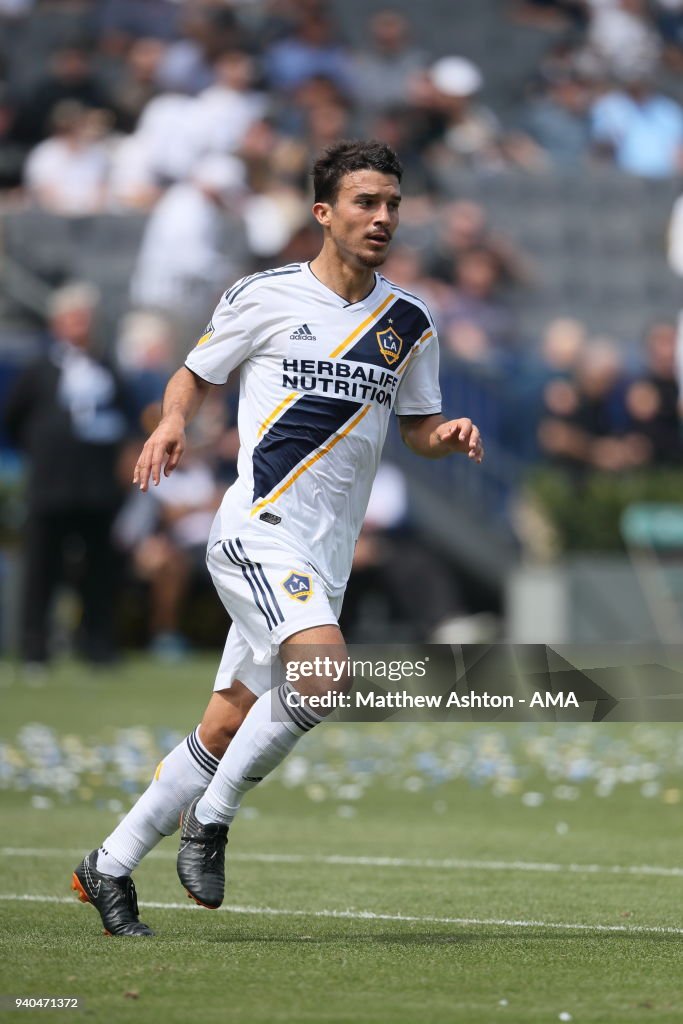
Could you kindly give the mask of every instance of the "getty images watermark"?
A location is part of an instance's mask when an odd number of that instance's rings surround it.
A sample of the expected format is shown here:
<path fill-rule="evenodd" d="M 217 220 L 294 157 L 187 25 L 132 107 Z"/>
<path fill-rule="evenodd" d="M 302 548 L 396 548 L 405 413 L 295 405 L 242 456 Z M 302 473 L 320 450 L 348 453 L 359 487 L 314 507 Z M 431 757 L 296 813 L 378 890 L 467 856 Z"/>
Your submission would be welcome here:
<path fill-rule="evenodd" d="M 618 645 L 492 645 L 364 645 L 345 648 L 297 647 L 296 657 L 285 664 L 276 659 L 273 664 L 273 713 L 279 716 L 283 704 L 294 712 L 305 711 L 342 721 L 608 721 L 683 721 L 683 647 Z"/>

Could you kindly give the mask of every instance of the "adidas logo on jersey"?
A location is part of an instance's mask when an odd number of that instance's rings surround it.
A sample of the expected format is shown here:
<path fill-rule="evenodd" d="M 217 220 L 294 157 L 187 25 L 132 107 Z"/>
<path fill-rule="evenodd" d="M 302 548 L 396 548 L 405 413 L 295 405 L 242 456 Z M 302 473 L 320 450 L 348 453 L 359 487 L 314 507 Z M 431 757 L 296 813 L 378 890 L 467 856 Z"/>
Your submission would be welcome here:
<path fill-rule="evenodd" d="M 296 329 L 290 336 L 290 340 L 304 341 L 317 340 L 316 336 L 312 334 L 308 324 L 304 324 Z"/>

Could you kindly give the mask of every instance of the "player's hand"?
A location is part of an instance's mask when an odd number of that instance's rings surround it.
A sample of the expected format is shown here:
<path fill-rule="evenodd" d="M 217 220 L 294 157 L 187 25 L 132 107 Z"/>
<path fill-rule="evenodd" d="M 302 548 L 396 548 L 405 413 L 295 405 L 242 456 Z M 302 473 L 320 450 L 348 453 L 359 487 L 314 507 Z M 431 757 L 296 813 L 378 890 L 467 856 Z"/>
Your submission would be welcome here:
<path fill-rule="evenodd" d="M 136 464 L 133 476 L 133 483 L 139 486 L 143 492 L 148 490 L 150 478 L 155 486 L 159 485 L 162 468 L 165 476 L 169 476 L 178 464 L 186 446 L 185 432 L 182 423 L 179 419 L 164 418 L 150 436 L 144 446 Z"/>
<path fill-rule="evenodd" d="M 467 454 L 469 458 L 480 464 L 484 457 L 484 449 L 479 430 L 469 418 L 460 418 L 440 424 L 433 432 L 433 447 L 448 452 L 454 452 Z"/>

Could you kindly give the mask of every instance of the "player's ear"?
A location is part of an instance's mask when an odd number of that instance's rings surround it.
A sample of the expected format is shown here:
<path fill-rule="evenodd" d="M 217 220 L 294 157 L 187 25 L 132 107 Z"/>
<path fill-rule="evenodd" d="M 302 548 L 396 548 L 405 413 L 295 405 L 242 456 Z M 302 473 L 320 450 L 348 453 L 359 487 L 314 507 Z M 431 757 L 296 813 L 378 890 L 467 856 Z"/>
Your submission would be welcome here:
<path fill-rule="evenodd" d="M 319 224 L 324 227 L 329 226 L 332 208 L 331 204 L 326 202 L 315 202 L 312 208 L 313 215 Z"/>

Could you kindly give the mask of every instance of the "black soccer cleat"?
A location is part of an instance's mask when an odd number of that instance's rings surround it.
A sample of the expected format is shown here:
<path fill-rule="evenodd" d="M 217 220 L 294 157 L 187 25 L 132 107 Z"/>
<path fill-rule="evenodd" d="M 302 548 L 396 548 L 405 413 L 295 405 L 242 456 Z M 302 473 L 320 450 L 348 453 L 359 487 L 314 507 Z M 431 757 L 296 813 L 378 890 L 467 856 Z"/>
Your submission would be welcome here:
<path fill-rule="evenodd" d="M 225 849 L 227 842 L 228 826 L 219 823 L 203 824 L 195 817 L 195 808 L 200 798 L 198 797 L 185 808 L 180 817 L 181 834 L 179 851 L 177 859 L 177 871 L 181 882 L 190 898 L 200 905 L 208 909 L 217 909 L 223 901 L 225 885 Z"/>
<path fill-rule="evenodd" d="M 99 911 L 106 934 L 112 936 L 151 936 L 155 933 L 145 924 L 139 921 L 137 898 L 134 883 L 129 876 L 115 877 L 103 874 L 96 869 L 98 851 L 94 850 L 82 861 L 73 874 L 71 887 L 77 894 L 80 901 L 84 903 L 90 903 Z"/>

